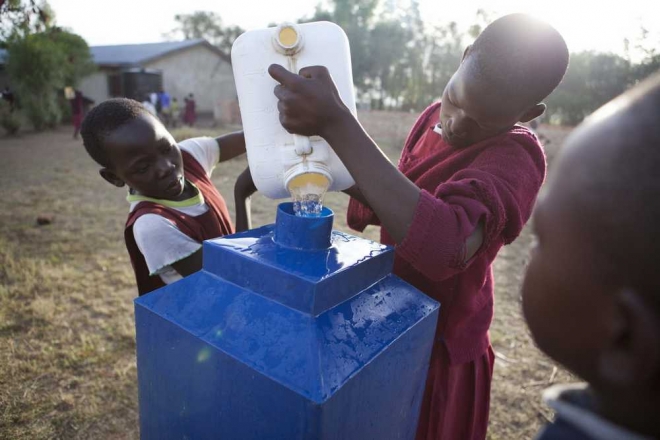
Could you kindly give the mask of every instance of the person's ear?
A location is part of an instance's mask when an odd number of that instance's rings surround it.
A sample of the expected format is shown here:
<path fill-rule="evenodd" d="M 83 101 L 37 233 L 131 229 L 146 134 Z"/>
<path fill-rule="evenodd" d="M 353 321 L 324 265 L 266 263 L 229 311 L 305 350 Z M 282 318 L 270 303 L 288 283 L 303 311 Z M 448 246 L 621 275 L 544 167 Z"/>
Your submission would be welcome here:
<path fill-rule="evenodd" d="M 462 63 L 465 60 L 471 49 L 472 45 L 468 45 L 464 51 L 461 61 Z"/>
<path fill-rule="evenodd" d="M 102 168 L 99 172 L 102 178 L 111 184 L 117 187 L 121 187 L 125 186 L 125 182 L 120 178 L 114 172 L 107 168 Z"/>
<path fill-rule="evenodd" d="M 546 109 L 546 105 L 542 103 L 539 103 L 530 108 L 520 117 L 519 122 L 525 123 L 530 121 L 540 116 L 544 113 Z"/>
<path fill-rule="evenodd" d="M 618 291 L 614 300 L 614 314 L 611 318 L 606 332 L 603 336 L 603 349 L 597 364 L 599 380 L 605 385 L 623 389 L 633 389 L 647 386 L 657 380 L 660 374 L 660 313 L 638 292 L 629 288 Z"/>

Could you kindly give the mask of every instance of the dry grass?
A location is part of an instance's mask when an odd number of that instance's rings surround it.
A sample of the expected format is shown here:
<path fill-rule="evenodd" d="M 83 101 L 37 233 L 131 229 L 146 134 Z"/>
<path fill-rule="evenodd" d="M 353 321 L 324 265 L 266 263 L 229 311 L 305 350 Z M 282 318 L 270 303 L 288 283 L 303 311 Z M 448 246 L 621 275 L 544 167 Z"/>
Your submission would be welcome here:
<path fill-rule="evenodd" d="M 23 133 L 19 138 L 0 138 L 0 185 L 4 209 L 0 216 L 0 439 L 138 439 L 136 374 L 132 299 L 136 294 L 132 271 L 124 248 L 122 231 L 127 208 L 124 191 L 109 186 L 98 176 L 97 167 L 87 156 L 79 141 L 72 141 L 70 128 L 66 127 L 55 132 L 36 134 Z M 493 391 L 490 439 L 530 438 L 549 413 L 540 406 L 539 392 L 549 381 L 566 379 L 565 373 L 553 374 L 554 365 L 536 350 L 530 340 L 520 315 L 518 288 L 528 253 L 530 238 L 527 230 L 515 243 L 502 251 L 496 264 L 497 291 L 496 317 L 492 329 L 493 344 L 498 354 Z M 361 115 L 362 122 L 393 160 L 397 160 L 401 145 L 415 115 L 373 112 Z M 215 172 L 213 180 L 222 193 L 230 195 L 235 177 L 245 168 L 245 159 L 222 164 Z M 252 203 L 255 226 L 273 221 L 276 203 L 257 195 Z M 331 193 L 325 203 L 336 211 L 336 228 L 346 230 L 345 219 L 346 196 Z M 43 214 L 54 216 L 52 225 L 37 226 L 36 217 Z M 553 137 L 553 148 L 560 144 L 566 132 L 545 130 Z M 372 228 L 364 235 L 377 239 L 379 230 Z M 174 133 L 178 137 L 194 135 L 189 131 Z M 224 131 L 209 129 L 203 133 L 213 135 Z M 227 198 L 228 206 L 233 212 L 233 200 Z"/>

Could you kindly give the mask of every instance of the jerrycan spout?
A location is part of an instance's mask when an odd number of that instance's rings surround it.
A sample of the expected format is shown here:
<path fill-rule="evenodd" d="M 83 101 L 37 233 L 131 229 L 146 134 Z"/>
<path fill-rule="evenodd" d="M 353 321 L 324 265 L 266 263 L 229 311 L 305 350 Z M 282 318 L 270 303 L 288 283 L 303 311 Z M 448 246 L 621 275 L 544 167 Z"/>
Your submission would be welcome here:
<path fill-rule="evenodd" d="M 293 249 L 315 251 L 327 249 L 331 247 L 331 237 L 333 221 L 334 216 L 333 211 L 326 207 L 323 208 L 319 217 L 308 217 L 296 216 L 294 211 L 293 204 L 289 202 L 280 204 L 277 211 L 273 241 L 280 246 Z"/>

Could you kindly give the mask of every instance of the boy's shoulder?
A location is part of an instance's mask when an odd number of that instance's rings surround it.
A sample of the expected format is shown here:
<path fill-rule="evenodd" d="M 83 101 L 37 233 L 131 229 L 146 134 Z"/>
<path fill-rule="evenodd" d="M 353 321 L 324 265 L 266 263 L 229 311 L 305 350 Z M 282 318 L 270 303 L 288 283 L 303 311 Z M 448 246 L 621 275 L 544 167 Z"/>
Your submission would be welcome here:
<path fill-rule="evenodd" d="M 210 176 L 213 170 L 218 163 L 220 158 L 220 151 L 218 143 L 216 139 L 209 137 L 198 137 L 194 138 L 189 138 L 178 143 L 179 147 L 182 151 L 187 153 L 203 168 L 205 173 Z"/>
<path fill-rule="evenodd" d="M 175 224 L 178 224 L 185 216 L 174 208 L 166 206 L 155 201 L 143 200 L 142 201 L 132 202 L 129 211 L 125 225 L 127 229 L 135 225 L 136 222 L 144 216 L 154 215 L 170 221 Z"/>
<path fill-rule="evenodd" d="M 611 422 L 595 412 L 595 406 L 593 394 L 586 384 L 572 384 L 568 385 L 556 385 L 546 390 L 543 395 L 544 402 L 555 411 L 556 416 L 554 421 L 546 425 L 537 436 L 535 440 L 580 440 L 613 439 L 644 440 L 652 440 L 644 436 L 641 436 Z"/>
<path fill-rule="evenodd" d="M 529 164 L 534 167 L 544 179 L 547 168 L 546 154 L 542 144 L 538 138 L 531 130 L 524 126 L 520 125 L 516 125 L 505 132 L 490 138 L 484 140 L 473 146 L 475 151 L 474 154 L 488 162 L 493 162 L 506 164 L 509 161 L 517 158 L 516 162 L 521 162 Z"/>
<path fill-rule="evenodd" d="M 501 135 L 504 143 L 519 145 L 543 154 L 543 146 L 537 135 L 530 129 L 522 125 L 516 125 Z"/>

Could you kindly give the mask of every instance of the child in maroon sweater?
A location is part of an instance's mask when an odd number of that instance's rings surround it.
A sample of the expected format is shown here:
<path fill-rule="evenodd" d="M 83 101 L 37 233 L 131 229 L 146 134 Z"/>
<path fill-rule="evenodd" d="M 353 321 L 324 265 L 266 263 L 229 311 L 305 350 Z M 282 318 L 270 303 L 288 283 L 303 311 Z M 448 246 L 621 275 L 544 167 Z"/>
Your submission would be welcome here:
<path fill-rule="evenodd" d="M 86 150 L 94 160 L 102 166 L 100 173 L 105 180 L 118 187 L 129 186 L 129 216 L 126 223 L 125 240 L 134 270 L 140 295 L 175 281 L 201 269 L 202 261 L 202 241 L 235 232 L 224 200 L 210 180 L 211 172 L 217 163 L 228 160 L 245 152 L 245 143 L 242 131 L 217 138 L 193 138 L 177 144 L 165 127 L 138 102 L 121 98 L 106 101 L 93 109 L 84 120 L 81 132 Z"/>
<path fill-rule="evenodd" d="M 545 160 L 541 146 L 532 132 L 516 123 L 529 121 L 544 113 L 545 105 L 540 103 L 561 81 L 568 64 L 568 50 L 562 37 L 549 25 L 520 13 L 500 18 L 488 26 L 472 45 L 466 49 L 462 62 L 444 90 L 441 103 L 434 104 L 423 113 L 408 137 L 398 168 L 392 165 L 343 104 L 326 69 L 322 67 L 304 67 L 297 76 L 274 64 L 268 71 L 280 83 L 274 91 L 279 99 L 280 121 L 288 131 L 308 136 L 319 135 L 328 141 L 356 180 L 356 186 L 350 190 L 349 224 L 360 231 L 368 224 L 382 224 L 382 242 L 397 245 L 394 273 L 442 303 L 437 333 L 417 435 L 419 439 L 484 439 L 487 429 L 490 387 L 494 357 L 487 336 L 493 313 L 493 281 L 491 265 L 499 249 L 514 240 L 531 214 L 532 207 L 545 175 Z"/>

